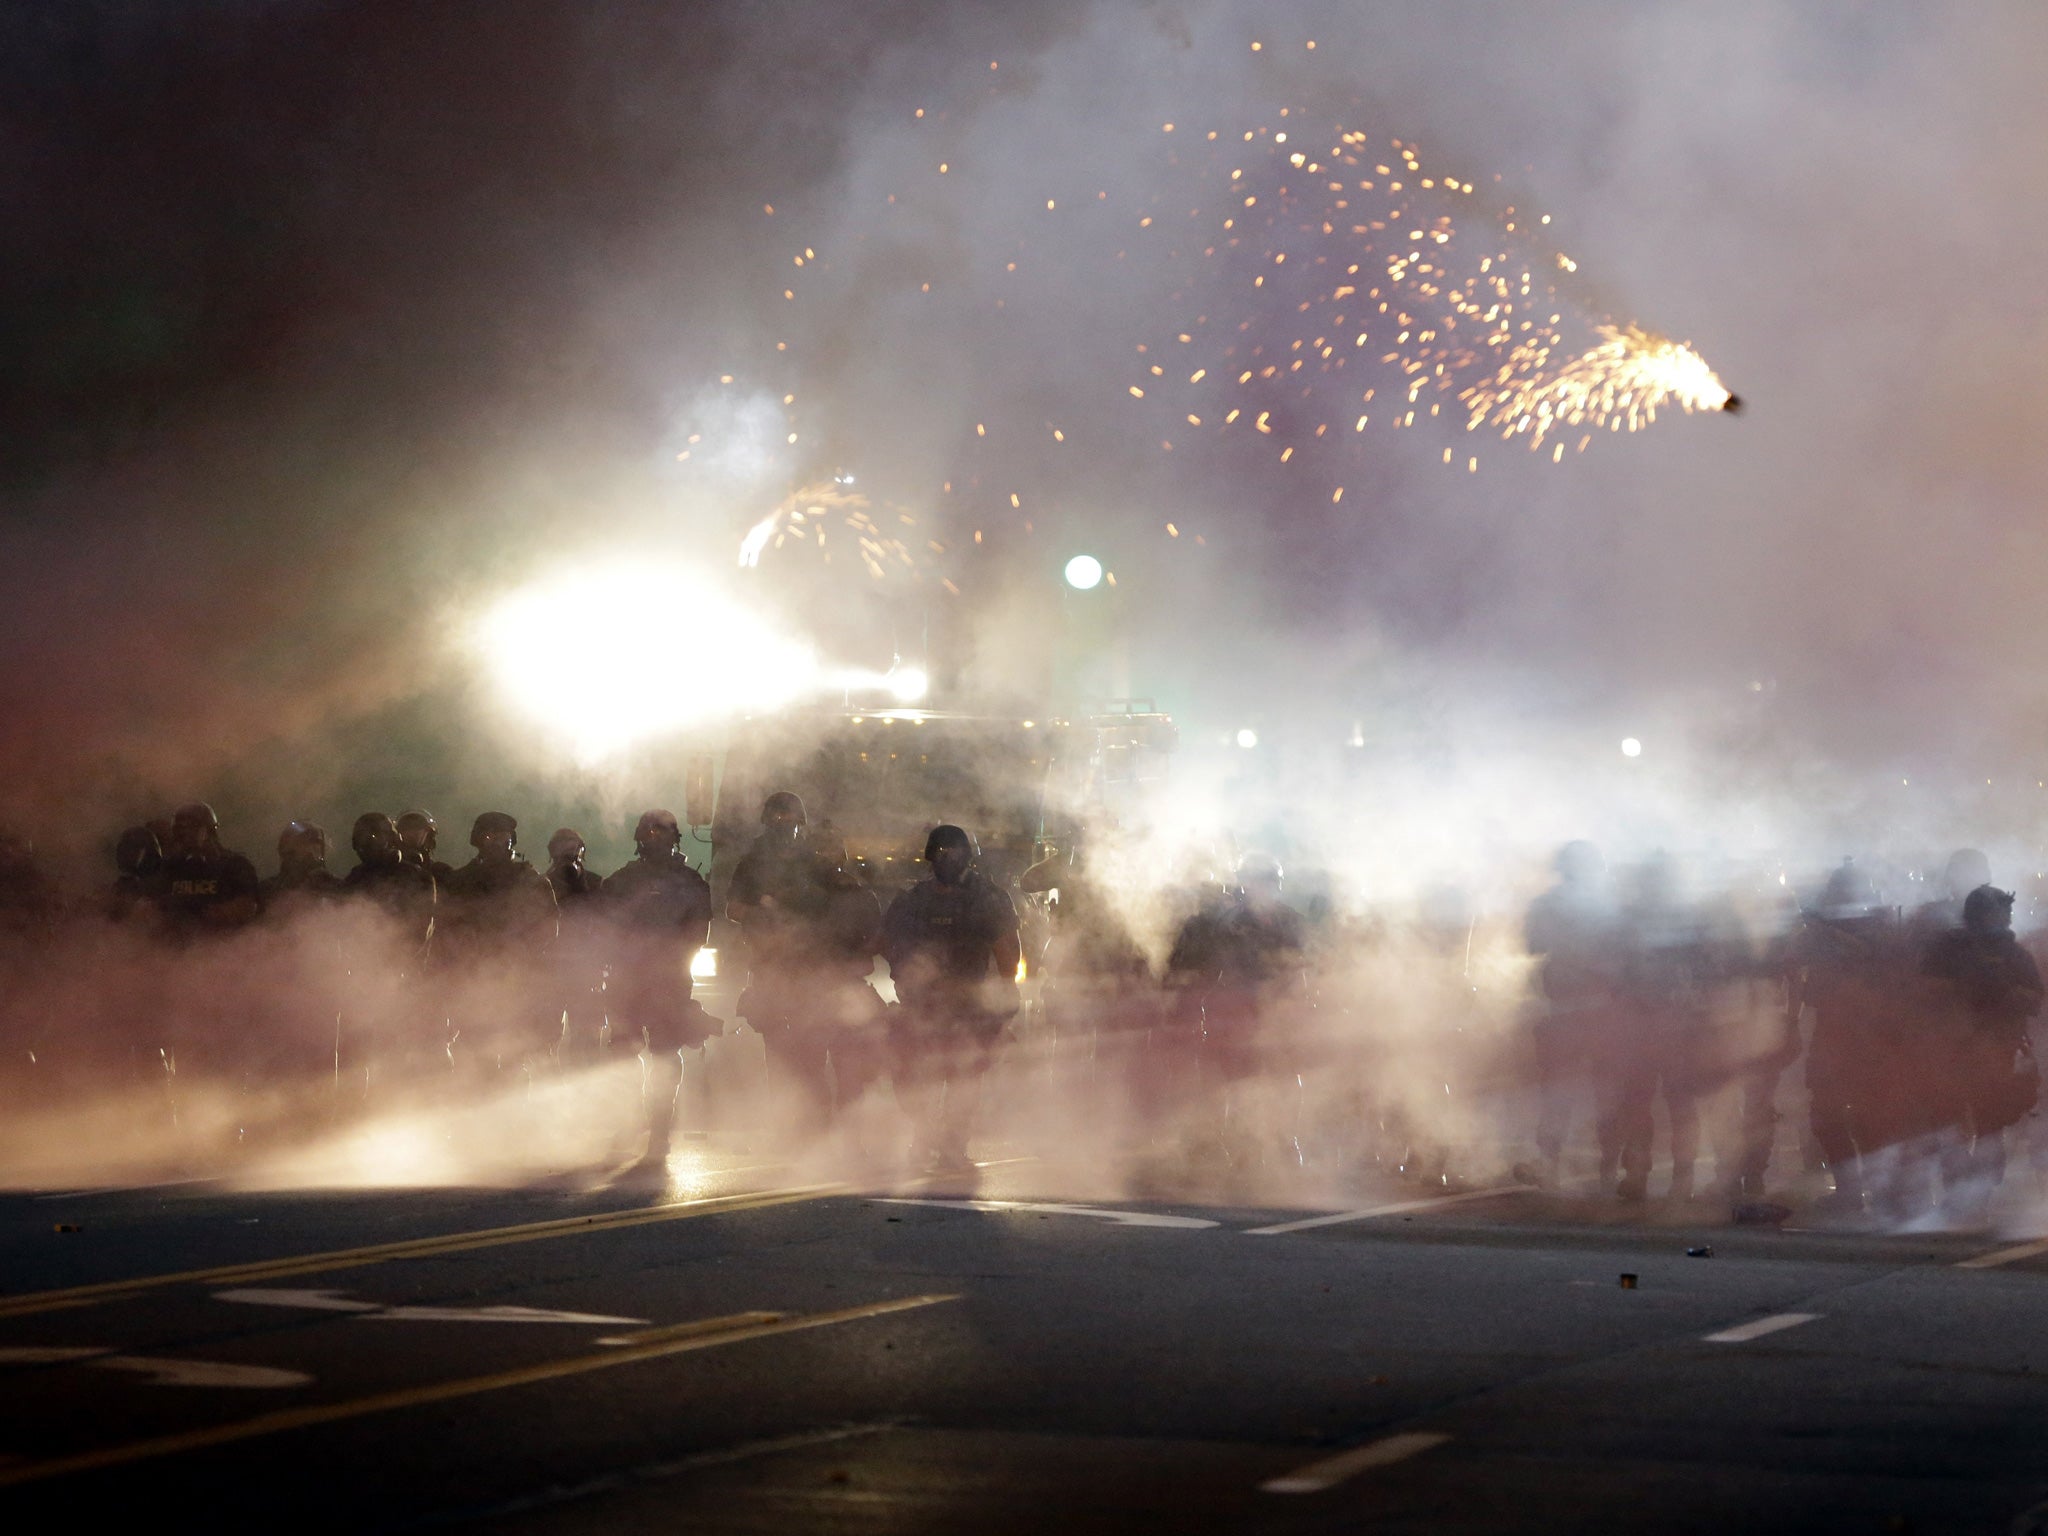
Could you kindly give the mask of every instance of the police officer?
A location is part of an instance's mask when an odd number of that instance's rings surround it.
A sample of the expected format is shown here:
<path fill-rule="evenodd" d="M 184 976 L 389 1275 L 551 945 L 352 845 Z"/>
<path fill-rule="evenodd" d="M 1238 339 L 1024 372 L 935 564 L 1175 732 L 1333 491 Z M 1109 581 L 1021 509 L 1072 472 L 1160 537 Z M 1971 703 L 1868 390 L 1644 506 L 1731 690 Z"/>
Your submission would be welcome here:
<path fill-rule="evenodd" d="M 749 962 L 749 984 L 740 1001 L 740 1013 L 762 1037 L 769 1060 L 781 1068 L 802 1096 L 802 1130 L 816 1131 L 831 1117 L 836 1082 L 840 1104 L 849 1103 L 855 1091 L 861 1027 L 872 1023 L 880 1001 L 863 982 L 875 951 L 880 912 L 874 895 L 844 871 L 841 851 L 814 846 L 808 838 L 804 805 L 794 792 L 780 791 L 767 797 L 761 812 L 762 831 L 736 867 L 728 891 L 727 915 L 743 930 Z"/>
<path fill-rule="evenodd" d="M 1001 1032 L 1018 1008 L 1015 975 L 1022 955 L 1017 919 L 1011 897 L 974 867 L 980 851 L 970 832 L 948 823 L 931 829 L 923 854 L 929 875 L 893 900 L 883 922 L 883 946 L 901 1006 L 890 1027 L 892 1067 L 899 1097 L 913 1122 L 914 1149 L 934 1172 L 957 1173 L 973 1169 L 966 1150 L 984 1079 Z"/>
<path fill-rule="evenodd" d="M 247 925 L 258 914 L 260 882 L 253 864 L 242 854 L 226 849 L 220 840 L 218 815 L 205 803 L 191 803 L 174 811 L 157 897 L 171 933 L 182 938 L 225 933 Z"/>
<path fill-rule="evenodd" d="M 343 882 L 326 867 L 330 841 L 324 829 L 310 822 L 294 820 L 280 834 L 277 846 L 280 867 L 277 874 L 262 881 L 258 891 L 262 907 L 266 915 L 288 914 L 340 894 Z"/>
<path fill-rule="evenodd" d="M 1701 910 L 1682 898 L 1677 865 L 1660 850 L 1639 870 L 1624 914 L 1627 936 L 1621 1019 L 1612 1059 L 1601 1064 L 1600 1079 L 1608 1095 L 1603 1117 L 1618 1126 L 1619 1166 L 1618 1197 L 1636 1203 L 1646 1198 L 1653 1153 L 1654 1101 L 1663 1097 L 1671 1144 L 1671 1200 L 1692 1199 L 1701 1125 L 1699 1098 L 1715 1084 L 1709 1009 L 1729 967 L 1710 937 Z"/>
<path fill-rule="evenodd" d="M 648 1129 L 644 1165 L 664 1165 L 671 1144 L 687 1052 L 701 1063 L 703 1042 L 718 1030 L 716 1022 L 692 998 L 691 960 L 707 939 L 712 909 L 709 883 L 681 855 L 681 827 L 673 812 L 659 809 L 643 813 L 634 827 L 635 860 L 606 879 L 603 888 L 612 922 L 613 1023 L 645 1046 L 647 1065 L 642 1094 Z"/>
<path fill-rule="evenodd" d="M 545 874 L 557 902 L 559 926 L 556 973 L 565 1023 L 564 1050 L 587 1060 L 599 1049 L 605 1020 L 605 979 L 603 879 L 586 867 L 587 844 L 578 832 L 567 827 L 558 829 L 548 840 L 549 866 Z"/>
<path fill-rule="evenodd" d="M 602 877 L 586 868 L 587 844 L 578 831 L 565 827 L 556 830 L 548 840 L 547 847 L 550 862 L 545 874 L 560 909 L 576 902 L 595 900 L 601 895 Z"/>
<path fill-rule="evenodd" d="M 1899 961 L 1906 952 L 1897 915 L 1854 861 L 1846 859 L 1830 875 L 1814 905 L 1806 910 L 1793 954 L 1788 1005 L 1795 1019 L 1807 1007 L 1815 1015 L 1805 1063 L 1811 1130 L 1835 1186 L 1818 1204 L 1824 1212 L 1861 1214 L 1865 1208 L 1870 1158 L 1878 1151 L 1906 1139 L 1919 1112 L 1907 1103 L 1908 1085 L 1899 1082 L 1898 1028 L 1902 994 L 1912 977 Z"/>
<path fill-rule="evenodd" d="M 504 811 L 485 811 L 474 819 L 470 840 L 475 857 L 446 878 L 442 921 L 449 964 L 463 973 L 454 979 L 463 994 L 456 1021 L 457 1050 L 469 1050 L 471 1062 L 484 1066 L 534 1065 L 558 1046 L 562 1028 L 561 1011 L 536 973 L 553 962 L 549 951 L 558 936 L 557 902 L 550 881 L 518 852 L 516 819 Z"/>
<path fill-rule="evenodd" d="M 1253 1083 L 1280 1051 L 1291 1069 L 1299 1042 L 1289 1037 L 1294 1020 L 1285 1016 L 1305 991 L 1306 929 L 1301 915 L 1283 901 L 1284 870 L 1277 858 L 1254 852 L 1240 859 L 1231 887 L 1218 902 L 1184 926 L 1168 962 L 1169 984 L 1200 1010 L 1198 1061 L 1215 1133 L 1225 1154 L 1257 1156 L 1261 1130 L 1280 1131 L 1280 1116 L 1269 1127 L 1244 1123 Z M 1281 1134 L 1297 1161 L 1301 1152 L 1297 1130 Z"/>
<path fill-rule="evenodd" d="M 1936 896 L 1915 909 L 1908 920 L 1907 940 L 1923 961 L 1937 941 L 1964 928 L 1963 908 L 1967 899 L 1978 888 L 1991 885 L 1992 871 L 1988 857 L 1977 848 L 1961 848 L 1952 852 L 1946 860 Z"/>
<path fill-rule="evenodd" d="M 1057 1055 L 1096 1080 L 1094 1087 L 1134 1110 L 1149 1097 L 1141 1065 L 1147 1036 L 1157 1020 L 1158 996 L 1149 964 L 1117 905 L 1097 875 L 1096 858 L 1087 843 L 1076 842 L 1064 850 L 1053 850 L 1021 875 L 1018 888 L 1027 896 L 1041 896 L 1050 903 L 1050 936 L 1043 955 L 1044 981 L 1040 994 Z"/>
<path fill-rule="evenodd" d="M 423 865 L 410 861 L 390 815 L 371 810 L 360 815 L 352 826 L 351 843 L 358 861 L 342 881 L 343 896 L 373 905 L 390 923 L 388 950 L 382 940 L 352 971 L 354 994 L 343 1009 L 338 1072 L 365 1090 L 387 1073 L 424 1071 L 430 1062 L 446 1068 L 447 1013 L 442 990 L 428 969 L 436 934 L 438 895 L 434 878 Z"/>
<path fill-rule="evenodd" d="M 2045 988 L 2035 960 L 2012 933 L 2011 918 L 2015 895 L 1984 883 L 1964 898 L 1962 927 L 1936 938 L 1923 963 L 1924 973 L 1946 985 L 1955 1006 L 1943 1042 L 1943 1073 L 1953 1105 L 1942 1167 L 1951 1203 L 1982 1203 L 2005 1174 L 2004 1132 L 2032 1110 L 2039 1096 L 2039 1074 L 2028 1037 L 2028 1021 L 2041 1011 Z"/>
<path fill-rule="evenodd" d="M 216 813 L 205 803 L 190 803 L 172 812 L 162 872 L 154 893 L 162 919 L 161 931 L 180 951 L 165 969 L 163 996 L 164 1058 L 177 1084 L 190 1084 L 195 1067 L 222 1076 L 241 1073 L 248 1054 L 245 1035 L 253 1026 L 233 1001 L 230 983 L 239 979 L 239 970 L 217 951 L 217 944 L 249 924 L 259 913 L 259 876 L 246 856 L 223 847 Z"/>
<path fill-rule="evenodd" d="M 434 877 L 437 885 L 445 884 L 453 869 L 436 858 L 438 831 L 435 819 L 424 810 L 409 810 L 398 816 L 395 825 L 406 861 L 423 868 Z"/>
<path fill-rule="evenodd" d="M 369 898 L 398 921 L 406 950 L 414 960 L 424 955 L 434 935 L 438 893 L 435 879 L 424 866 L 407 858 L 405 847 L 388 813 L 373 810 L 359 815 L 352 829 L 351 844 L 358 861 L 341 882 L 345 895 Z"/>
<path fill-rule="evenodd" d="M 124 829 L 117 840 L 114 856 L 117 877 L 106 889 L 102 901 L 104 914 L 115 924 L 152 923 L 158 916 L 157 894 L 163 865 L 163 854 L 156 835 L 147 824 Z"/>

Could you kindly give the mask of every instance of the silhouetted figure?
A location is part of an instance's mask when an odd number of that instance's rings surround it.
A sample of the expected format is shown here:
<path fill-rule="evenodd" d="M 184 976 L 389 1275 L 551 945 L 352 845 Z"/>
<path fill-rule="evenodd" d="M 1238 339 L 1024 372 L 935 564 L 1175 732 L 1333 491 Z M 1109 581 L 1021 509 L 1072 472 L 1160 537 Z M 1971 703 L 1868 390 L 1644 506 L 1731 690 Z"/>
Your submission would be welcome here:
<path fill-rule="evenodd" d="M 644 1046 L 648 1062 L 643 1101 L 649 1129 L 643 1163 L 665 1162 L 671 1145 L 687 1054 L 701 1063 L 703 1043 L 719 1026 L 692 998 L 691 962 L 708 937 L 711 908 L 710 885 L 681 855 L 681 827 L 673 811 L 648 810 L 634 827 L 635 859 L 603 882 L 612 922 L 613 1025 Z"/>
<path fill-rule="evenodd" d="M 728 889 L 727 915 L 742 929 L 750 972 L 738 1011 L 762 1037 L 769 1059 L 802 1096 L 803 1131 L 816 1131 L 830 1120 L 835 1103 L 848 1104 L 867 1075 L 881 1002 L 864 980 L 877 947 L 880 912 L 875 896 L 844 870 L 840 850 L 812 845 L 802 800 L 790 791 L 769 795 L 761 811 L 762 830 L 736 867 Z"/>
<path fill-rule="evenodd" d="M 173 814 L 156 896 L 170 931 L 177 938 L 188 939 L 231 932 L 248 924 L 258 915 L 260 882 L 253 864 L 244 856 L 222 846 L 218 818 L 210 806 L 195 802 L 179 808 Z"/>
<path fill-rule="evenodd" d="M 564 1020 L 563 1049 L 587 1060 L 598 1051 L 606 1018 L 606 913 L 602 877 L 586 867 L 587 844 L 575 829 L 561 827 L 548 840 L 549 865 L 545 875 L 556 900 L 559 928 L 554 968 Z"/>
<path fill-rule="evenodd" d="M 2028 1036 L 2028 1022 L 2041 1011 L 2044 989 L 2037 963 L 2011 931 L 2014 895 L 1985 883 L 1970 892 L 1963 903 L 1963 926 L 1938 937 L 1925 955 L 1924 973 L 1946 984 L 1957 1008 L 1942 1039 L 1946 1084 L 1956 1141 L 1943 1170 L 1952 1193 L 1965 1179 L 1978 1181 L 1983 1195 L 2003 1177 L 2005 1165 L 2004 1131 L 2032 1110 L 2039 1097 L 2039 1074 Z"/>
<path fill-rule="evenodd" d="M 295 819 L 280 834 L 277 846 L 280 871 L 262 881 L 258 893 L 266 916 L 289 917 L 309 905 L 332 899 L 342 893 L 344 883 L 327 868 L 329 844 L 325 830 L 316 825 Z"/>
<path fill-rule="evenodd" d="M 1611 1091 L 1625 1026 L 1620 1007 L 1627 960 L 1626 935 L 1600 851 L 1588 841 L 1566 843 L 1555 858 L 1556 884 L 1531 904 L 1524 923 L 1524 946 L 1536 963 L 1540 1008 L 1533 1027 L 1540 1100 L 1536 1139 L 1542 1163 L 1518 1171 L 1546 1187 L 1557 1183 L 1575 1102 L 1589 1082 L 1594 1086 L 1602 1183 L 1613 1181 L 1621 1161 L 1619 1098 Z"/>
<path fill-rule="evenodd" d="M 974 867 L 980 851 L 972 835 L 957 825 L 940 825 L 929 833 L 923 857 L 930 874 L 892 901 L 883 922 L 883 945 L 901 1006 L 889 1025 L 892 1069 L 898 1095 L 913 1124 L 913 1153 L 937 1172 L 958 1173 L 972 1168 L 967 1152 L 982 1085 L 1002 1031 L 1019 1007 L 1015 976 L 1022 955 L 1015 911 L 1010 896 Z"/>
<path fill-rule="evenodd" d="M 405 860 L 426 870 L 438 884 L 444 884 L 453 871 L 452 867 L 437 858 L 438 829 L 435 817 L 422 810 L 410 810 L 400 814 L 394 823 Z"/>

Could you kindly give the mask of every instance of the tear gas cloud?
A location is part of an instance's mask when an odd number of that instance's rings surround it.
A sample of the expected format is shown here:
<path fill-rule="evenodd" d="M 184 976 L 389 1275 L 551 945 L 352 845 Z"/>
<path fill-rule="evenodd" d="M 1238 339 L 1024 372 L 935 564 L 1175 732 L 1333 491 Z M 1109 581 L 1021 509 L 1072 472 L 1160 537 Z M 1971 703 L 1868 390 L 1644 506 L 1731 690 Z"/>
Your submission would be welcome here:
<path fill-rule="evenodd" d="M 344 827 L 367 804 L 433 804 L 451 818 L 510 797 L 530 830 L 575 821 L 609 868 L 634 809 L 675 800 L 682 755 L 718 746 L 732 714 L 838 681 L 928 673 L 934 703 L 1044 716 L 1105 696 L 1151 696 L 1183 726 L 1170 792 L 1127 829 L 1129 906 L 1156 963 L 1169 947 L 1182 875 L 1254 847 L 1282 855 L 1297 893 L 1349 920 L 1454 884 L 1494 929 L 1509 994 L 1513 918 L 1562 840 L 1593 835 L 1622 863 L 1668 847 L 1718 882 L 1807 885 L 1844 853 L 1894 860 L 1901 892 L 1950 845 L 1986 845 L 2007 884 L 2040 868 L 2042 633 L 2034 621 L 2044 452 L 2026 423 L 2044 367 L 2012 292 L 2043 240 L 2032 10 L 1549 8 L 1069 4 L 1017 7 L 782 8 L 540 5 L 515 29 L 369 7 L 27 9 L 4 20 L 14 156 L 0 303 L 24 366 L 0 391 L 5 436 L 9 811 L 80 884 L 98 881 L 116 828 L 205 792 L 250 849 L 293 814 Z M 1691 343 L 1753 406 L 1741 422 L 1681 415 L 1550 458 L 1472 431 L 1456 399 L 1400 428 L 1412 354 L 1327 436 L 1282 403 L 1206 404 L 1153 383 L 1154 349 L 1242 319 L 1278 354 L 1305 335 L 1249 269 L 1199 257 L 1227 197 L 1197 134 L 1287 131 L 1301 120 L 1364 133 L 1378 198 L 1403 146 L 1460 187 L 1459 232 L 1521 221 L 1570 326 L 1639 324 Z M 1061 584 L 1081 552 L 1115 578 L 1086 593 Z M 772 517 L 780 533 L 740 566 L 741 540 Z"/>

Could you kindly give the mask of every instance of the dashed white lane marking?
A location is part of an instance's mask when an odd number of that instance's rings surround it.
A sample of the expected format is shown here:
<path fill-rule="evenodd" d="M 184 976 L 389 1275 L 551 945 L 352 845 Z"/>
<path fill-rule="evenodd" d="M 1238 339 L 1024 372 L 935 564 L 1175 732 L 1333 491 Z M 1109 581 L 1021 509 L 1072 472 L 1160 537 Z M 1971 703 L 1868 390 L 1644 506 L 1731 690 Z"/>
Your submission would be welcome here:
<path fill-rule="evenodd" d="M 2048 1252 L 2048 1237 L 2015 1246 L 1985 1253 L 1958 1262 L 1954 1267 L 1969 1269 L 1989 1269 L 2035 1257 Z"/>
<path fill-rule="evenodd" d="M 879 1203 L 922 1206 L 989 1212 L 1012 1212 L 1089 1217 L 1137 1227 L 1200 1229 L 1220 1227 L 1221 1223 L 1215 1220 L 1158 1213 L 1055 1203 L 998 1200 L 889 1197 Z"/>
<path fill-rule="evenodd" d="M 351 1314 L 361 1320 L 565 1324 L 616 1326 L 646 1324 L 646 1319 L 507 1305 L 476 1307 L 392 1306 L 349 1299 L 342 1291 L 328 1289 L 245 1288 L 214 1293 L 214 1299 L 234 1303 L 330 1311 Z"/>
<path fill-rule="evenodd" d="M 1822 1315 L 1806 1313 L 1785 1313 L 1770 1316 L 1703 1336 L 1704 1341 L 1722 1343 L 1742 1343 L 1815 1320 Z"/>
<path fill-rule="evenodd" d="M 0 1348 L 0 1365 L 18 1365 L 75 1363 L 95 1368 L 144 1374 L 152 1384 L 185 1387 L 276 1389 L 306 1385 L 315 1378 L 302 1372 L 224 1362 L 118 1354 L 99 1347 L 24 1347 Z"/>
<path fill-rule="evenodd" d="M 1433 1449 L 1451 1439 L 1451 1435 L 1435 1432 L 1409 1432 L 1388 1437 L 1326 1459 L 1311 1463 L 1259 1485 L 1261 1491 L 1276 1494 L 1305 1494 L 1323 1491 L 1366 1471 L 1400 1462 Z"/>
<path fill-rule="evenodd" d="M 1508 1185 L 1340 1212 L 1246 1230 L 1246 1235 L 1281 1235 L 1386 1216 L 1435 1209 L 1514 1192 L 1523 1186 Z"/>

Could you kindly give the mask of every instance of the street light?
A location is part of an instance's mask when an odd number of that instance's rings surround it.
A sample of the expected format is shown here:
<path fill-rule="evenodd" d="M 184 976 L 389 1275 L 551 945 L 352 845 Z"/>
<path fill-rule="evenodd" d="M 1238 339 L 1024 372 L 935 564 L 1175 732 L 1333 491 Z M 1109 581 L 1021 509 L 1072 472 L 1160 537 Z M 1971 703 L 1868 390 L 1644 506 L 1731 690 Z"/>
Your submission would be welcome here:
<path fill-rule="evenodd" d="M 1094 589 L 1103 579 L 1104 569 L 1100 561 L 1091 555 L 1079 554 L 1069 560 L 1064 569 L 1064 578 L 1070 587 L 1082 591 Z"/>

